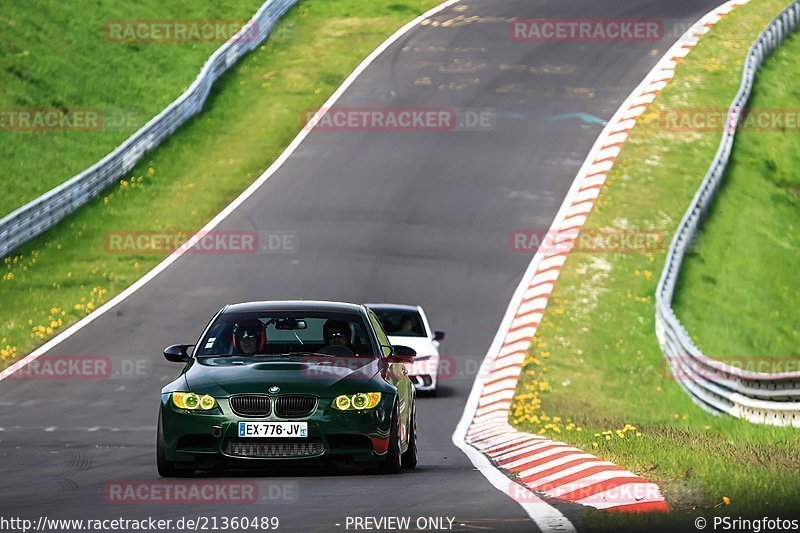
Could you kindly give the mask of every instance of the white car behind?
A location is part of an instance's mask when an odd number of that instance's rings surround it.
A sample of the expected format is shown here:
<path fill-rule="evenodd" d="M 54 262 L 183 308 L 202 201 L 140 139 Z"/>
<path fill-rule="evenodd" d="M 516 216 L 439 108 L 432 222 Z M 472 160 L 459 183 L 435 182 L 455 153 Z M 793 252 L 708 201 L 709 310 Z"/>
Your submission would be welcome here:
<path fill-rule="evenodd" d="M 392 344 L 407 346 L 415 350 L 417 354 L 409 369 L 409 377 L 417 389 L 435 396 L 438 386 L 440 356 L 439 351 L 440 341 L 444 339 L 445 333 L 441 331 L 432 331 L 426 315 L 421 306 L 415 305 L 385 304 L 367 304 L 376 314 L 380 320 Z"/>

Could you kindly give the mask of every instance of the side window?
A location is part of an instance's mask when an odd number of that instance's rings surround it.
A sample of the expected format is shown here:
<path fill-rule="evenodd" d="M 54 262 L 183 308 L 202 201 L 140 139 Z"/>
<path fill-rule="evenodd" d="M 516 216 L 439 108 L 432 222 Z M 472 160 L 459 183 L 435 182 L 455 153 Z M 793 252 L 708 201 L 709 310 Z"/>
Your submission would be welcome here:
<path fill-rule="evenodd" d="M 371 310 L 367 310 L 370 322 L 372 326 L 375 331 L 378 338 L 379 344 L 383 346 L 391 344 L 379 320 L 375 314 Z M 388 356 L 385 349 L 382 348 L 383 354 L 384 356 Z"/>

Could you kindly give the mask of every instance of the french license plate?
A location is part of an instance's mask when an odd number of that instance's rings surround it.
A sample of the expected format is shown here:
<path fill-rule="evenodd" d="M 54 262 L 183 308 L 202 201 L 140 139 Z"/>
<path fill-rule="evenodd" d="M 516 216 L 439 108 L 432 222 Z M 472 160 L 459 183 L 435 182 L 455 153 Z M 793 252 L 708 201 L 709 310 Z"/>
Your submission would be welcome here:
<path fill-rule="evenodd" d="M 289 437 L 297 437 L 304 438 L 308 436 L 307 422 L 248 422 L 240 421 L 238 424 L 238 437 L 266 438 Z"/>

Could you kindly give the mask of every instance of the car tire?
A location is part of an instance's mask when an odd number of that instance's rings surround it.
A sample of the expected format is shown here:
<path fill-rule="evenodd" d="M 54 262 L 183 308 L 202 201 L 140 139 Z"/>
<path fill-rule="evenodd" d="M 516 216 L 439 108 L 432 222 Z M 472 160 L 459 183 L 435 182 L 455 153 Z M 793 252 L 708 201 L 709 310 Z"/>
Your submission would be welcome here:
<path fill-rule="evenodd" d="M 418 461 L 417 456 L 417 429 L 416 408 L 416 404 L 414 400 L 411 411 L 411 418 L 409 424 L 409 434 L 407 451 L 402 454 L 402 460 L 401 458 L 402 467 L 408 469 L 414 469 L 416 466 Z"/>
<path fill-rule="evenodd" d="M 160 477 L 192 477 L 195 471 L 186 469 L 179 469 L 174 462 L 167 460 L 165 446 L 163 437 L 163 433 L 161 413 L 159 412 L 157 433 L 156 460 L 157 470 Z"/>
<path fill-rule="evenodd" d="M 382 472 L 386 474 L 396 474 L 401 471 L 402 463 L 402 452 L 400 438 L 400 424 L 399 411 L 396 403 L 393 411 L 387 456 L 384 460 L 382 467 Z"/>

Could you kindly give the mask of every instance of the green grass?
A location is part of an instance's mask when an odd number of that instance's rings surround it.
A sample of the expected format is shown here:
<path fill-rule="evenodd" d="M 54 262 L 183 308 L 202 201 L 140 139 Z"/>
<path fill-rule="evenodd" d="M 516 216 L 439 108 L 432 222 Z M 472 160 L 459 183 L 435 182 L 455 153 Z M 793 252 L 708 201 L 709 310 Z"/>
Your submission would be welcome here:
<path fill-rule="evenodd" d="M 543 433 L 590 451 L 659 483 L 674 512 L 667 517 L 656 515 L 637 517 L 607 513 L 589 513 L 585 518 L 590 525 L 611 530 L 631 526 L 673 528 L 688 524 L 697 514 L 774 515 L 782 511 L 795 513 L 796 498 L 800 491 L 797 451 L 800 447 L 800 431 L 756 425 L 730 417 L 713 417 L 694 405 L 666 367 L 654 331 L 654 292 L 664 261 L 664 252 L 618 254 L 572 253 L 567 260 L 526 362 L 511 412 L 511 422 L 523 430 Z M 675 77 L 644 114 L 625 145 L 587 222 L 588 229 L 616 228 L 663 232 L 669 241 L 703 177 L 720 141 L 719 133 L 669 131 L 661 123 L 662 111 L 681 108 L 726 109 L 739 87 L 743 57 L 761 30 L 787 5 L 787 0 L 755 0 L 722 19 L 679 66 Z M 791 85 L 796 77 L 769 64 L 764 73 L 785 76 L 781 84 Z M 787 176 L 798 171 L 787 154 L 779 164 Z M 788 295 L 773 306 L 789 313 Z M 736 172 L 745 171 L 743 155 L 736 155 Z M 760 290 L 761 282 L 747 280 L 753 292 Z M 758 154 L 758 160 L 776 155 Z M 769 201 L 768 209 L 781 202 Z M 612 431 L 607 440 L 602 431 Z"/>
<path fill-rule="evenodd" d="M 155 151 L 127 177 L 52 230 L 33 240 L 7 259 L 0 285 L 0 356 L 4 367 L 130 285 L 164 258 L 161 254 L 134 255 L 106 253 L 103 239 L 108 231 L 143 230 L 198 230 L 237 196 L 273 162 L 300 130 L 303 114 L 320 106 L 362 59 L 405 22 L 439 3 L 435 0 L 304 0 L 286 15 L 265 45 L 245 58 L 222 78 L 210 97 L 208 108 Z"/>
<path fill-rule="evenodd" d="M 742 129 L 738 134 L 725 182 L 701 231 L 696 252 L 688 256 L 680 278 L 675 303 L 676 312 L 703 352 L 712 357 L 728 360 L 735 364 L 755 369 L 762 363 L 764 372 L 796 369 L 800 358 L 800 308 L 796 291 L 800 283 L 800 133 L 796 124 L 784 129 L 759 131 L 752 128 Z M 773 110 L 797 113 L 800 108 L 800 89 L 795 81 L 800 78 L 800 35 L 794 33 L 765 64 L 756 81 L 750 107 L 753 113 Z"/>
<path fill-rule="evenodd" d="M 255 13 L 264 0 L 182 0 L 166 2 L 159 0 L 84 2 L 65 2 L 57 0 L 4 1 L 0 19 L 0 110 L 61 109 L 98 109 L 106 120 L 102 128 L 90 131 L 13 131 L 0 127 L 0 183 L 3 193 L 0 197 L 0 218 L 97 162 L 183 92 L 196 77 L 205 61 L 223 42 L 117 42 L 107 38 L 105 30 L 107 22 L 130 20 L 222 20 L 245 21 Z"/>

